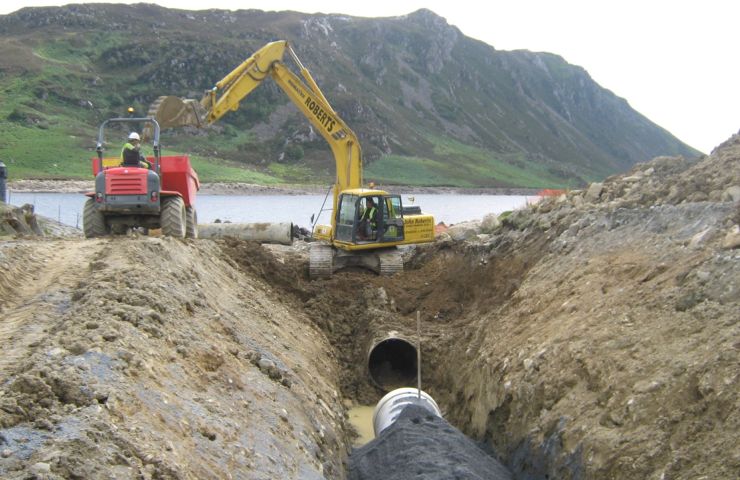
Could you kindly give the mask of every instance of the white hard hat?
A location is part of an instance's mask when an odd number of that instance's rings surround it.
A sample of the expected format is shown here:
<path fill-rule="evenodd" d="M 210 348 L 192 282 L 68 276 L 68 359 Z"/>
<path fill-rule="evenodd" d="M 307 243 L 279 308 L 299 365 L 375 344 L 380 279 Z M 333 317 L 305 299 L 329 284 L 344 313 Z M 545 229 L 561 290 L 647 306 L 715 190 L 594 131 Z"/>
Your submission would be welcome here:
<path fill-rule="evenodd" d="M 140 140 L 140 138 L 139 134 L 135 132 L 131 132 L 128 137 L 129 140 Z"/>

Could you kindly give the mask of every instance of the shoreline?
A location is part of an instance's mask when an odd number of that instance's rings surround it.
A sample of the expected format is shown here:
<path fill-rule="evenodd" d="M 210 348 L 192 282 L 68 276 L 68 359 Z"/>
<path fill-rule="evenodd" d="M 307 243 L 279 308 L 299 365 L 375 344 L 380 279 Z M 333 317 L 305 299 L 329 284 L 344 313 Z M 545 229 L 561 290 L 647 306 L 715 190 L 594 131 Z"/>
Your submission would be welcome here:
<path fill-rule="evenodd" d="M 243 183 L 230 183 L 216 182 L 216 183 L 202 183 L 198 194 L 215 195 L 299 195 L 326 194 L 329 187 L 317 185 L 263 185 Z M 540 192 L 540 188 L 472 188 L 444 187 L 391 186 L 376 185 L 377 188 L 392 193 L 403 194 L 444 194 L 467 195 L 522 195 L 533 196 Z M 94 187 L 94 180 L 16 180 L 7 184 L 8 192 L 39 193 L 83 193 L 92 191 Z"/>

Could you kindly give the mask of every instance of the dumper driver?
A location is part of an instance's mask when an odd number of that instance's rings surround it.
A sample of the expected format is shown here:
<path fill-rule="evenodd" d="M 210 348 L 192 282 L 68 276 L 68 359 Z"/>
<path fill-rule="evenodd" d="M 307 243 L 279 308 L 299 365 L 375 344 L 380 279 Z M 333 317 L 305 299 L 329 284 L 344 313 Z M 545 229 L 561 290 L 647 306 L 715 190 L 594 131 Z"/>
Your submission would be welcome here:
<path fill-rule="evenodd" d="M 151 169 L 151 165 L 140 152 L 140 135 L 136 132 L 131 132 L 128 137 L 127 141 L 124 145 L 121 154 L 121 166 L 138 167 Z"/>

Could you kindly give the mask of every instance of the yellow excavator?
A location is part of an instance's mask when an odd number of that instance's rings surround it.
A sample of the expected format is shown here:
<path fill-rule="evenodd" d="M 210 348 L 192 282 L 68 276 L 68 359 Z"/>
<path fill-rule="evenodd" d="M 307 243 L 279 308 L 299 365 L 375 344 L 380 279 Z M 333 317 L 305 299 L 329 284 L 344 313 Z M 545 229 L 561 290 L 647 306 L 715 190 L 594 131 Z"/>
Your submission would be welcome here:
<path fill-rule="evenodd" d="M 267 78 L 271 77 L 302 113 L 329 143 L 336 162 L 336 179 L 333 189 L 333 206 L 330 225 L 315 225 L 314 236 L 318 241 L 311 246 L 309 273 L 312 278 L 330 276 L 334 271 L 351 266 L 365 267 L 383 275 L 392 275 L 404 267 L 397 245 L 424 243 L 434 241 L 434 220 L 432 215 L 422 214 L 418 206 L 404 209 L 400 196 L 372 188 L 363 188 L 361 148 L 356 135 L 335 112 L 308 71 L 303 65 L 287 41 L 276 41 L 267 44 L 243 62 L 220 81 L 199 100 L 167 96 L 158 98 L 150 109 L 148 116 L 156 119 L 161 128 L 185 126 L 205 126 L 217 121 L 227 113 L 238 109 L 240 102 Z M 282 60 L 286 50 L 297 66 L 303 80 L 286 67 Z"/>

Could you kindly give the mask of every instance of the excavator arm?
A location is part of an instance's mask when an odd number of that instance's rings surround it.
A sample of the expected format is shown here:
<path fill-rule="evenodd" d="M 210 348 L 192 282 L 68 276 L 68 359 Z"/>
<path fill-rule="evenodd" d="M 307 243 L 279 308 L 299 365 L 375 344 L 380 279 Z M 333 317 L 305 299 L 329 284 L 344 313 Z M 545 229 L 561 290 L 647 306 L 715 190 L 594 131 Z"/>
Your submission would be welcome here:
<path fill-rule="evenodd" d="M 316 225 L 314 232 L 316 238 L 330 243 L 316 242 L 312 245 L 309 261 L 310 277 L 328 277 L 334 270 L 348 266 L 364 266 L 384 275 L 390 275 L 402 269 L 403 263 L 399 252 L 395 249 L 397 245 L 428 242 L 434 239 L 433 216 L 424 214 L 406 215 L 403 211 L 400 195 L 390 195 L 380 190 L 362 188 L 362 155 L 357 137 L 332 108 L 313 78 L 286 41 L 278 41 L 267 44 L 243 62 L 221 80 L 198 101 L 169 96 L 157 99 L 148 115 L 157 120 L 161 128 L 184 126 L 204 126 L 215 122 L 231 111 L 238 110 L 241 101 L 270 76 L 330 145 L 336 164 L 336 178 L 334 186 L 331 225 Z M 368 235 L 360 233 L 358 211 L 369 196 L 375 198 L 384 214 Z M 300 77 L 284 65 L 283 60 L 286 50 L 299 68 Z"/>
<path fill-rule="evenodd" d="M 287 41 L 275 41 L 264 46 L 243 62 L 221 80 L 198 101 L 169 96 L 159 98 L 152 106 L 148 115 L 157 120 L 162 128 L 185 126 L 203 126 L 216 122 L 230 111 L 238 110 L 241 101 L 263 82 L 267 77 L 271 77 L 329 144 L 335 159 L 337 173 L 334 188 L 334 208 L 336 212 L 339 191 L 362 187 L 362 164 L 361 149 L 356 135 L 337 114 L 326 99 L 308 70 L 304 67 Z M 299 68 L 303 80 L 286 67 L 282 60 L 286 50 Z"/>

